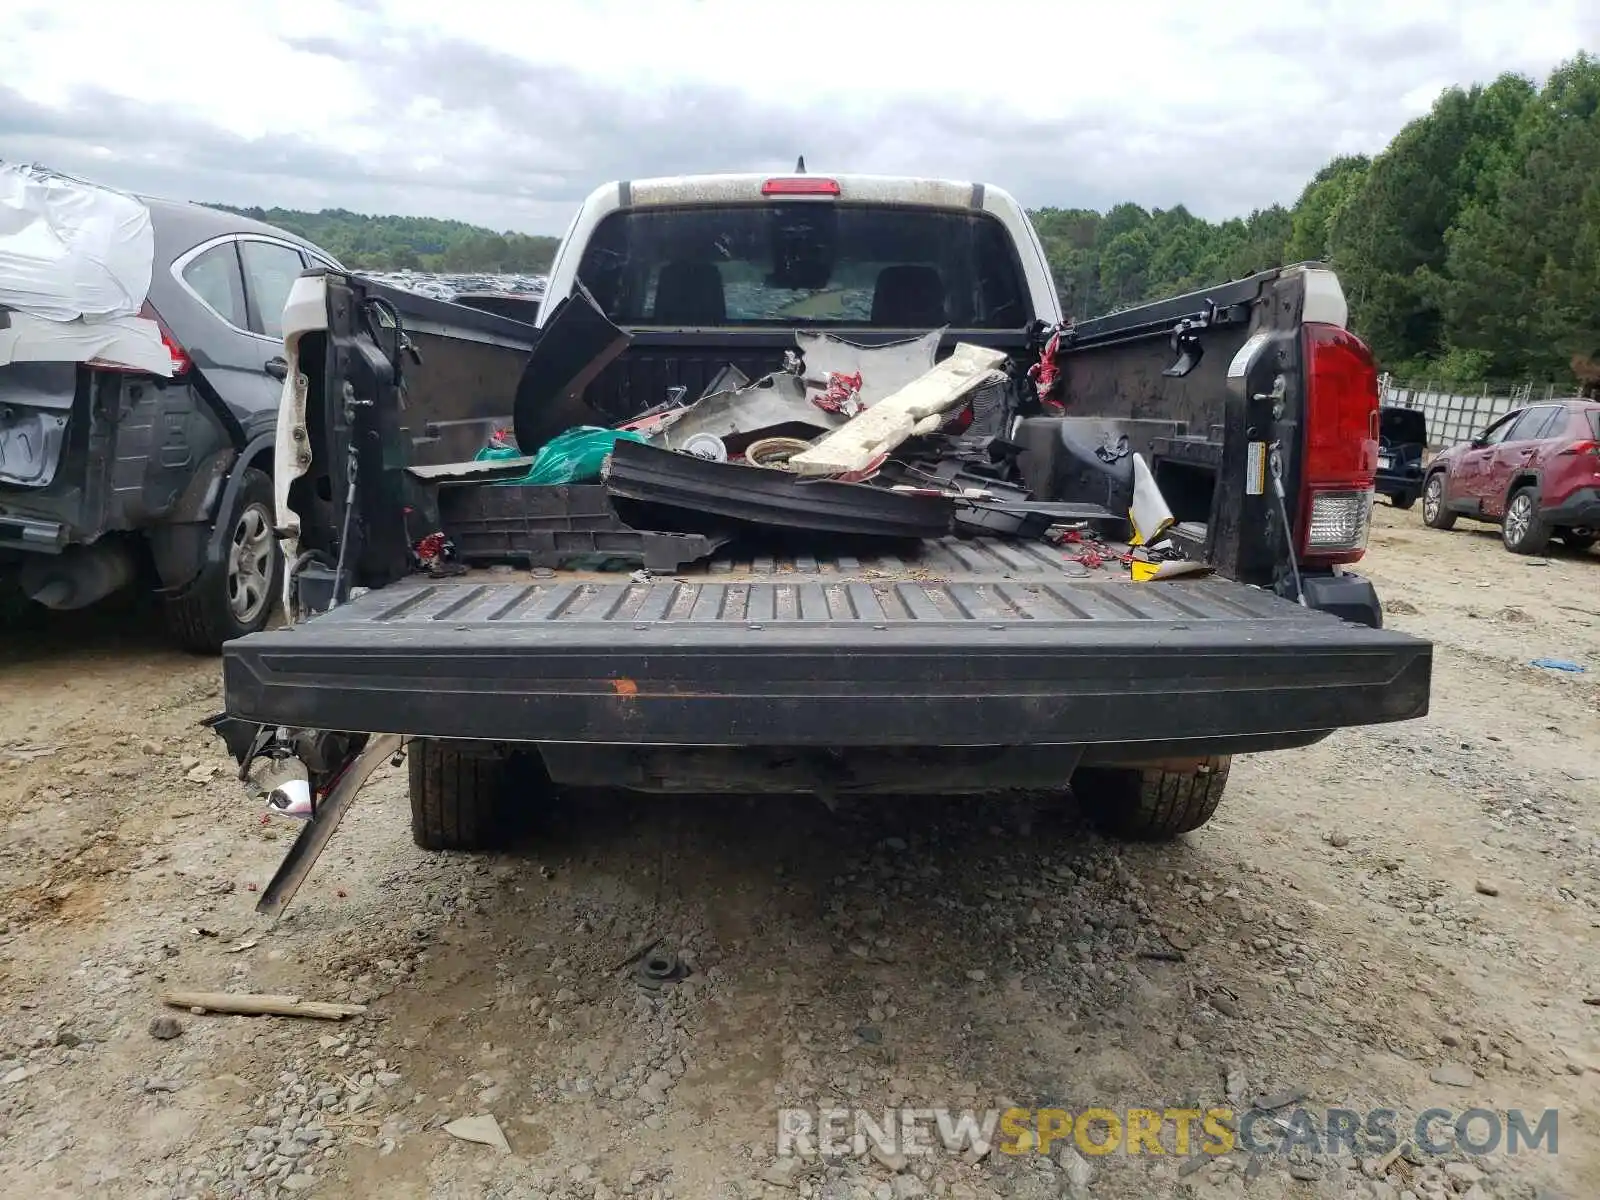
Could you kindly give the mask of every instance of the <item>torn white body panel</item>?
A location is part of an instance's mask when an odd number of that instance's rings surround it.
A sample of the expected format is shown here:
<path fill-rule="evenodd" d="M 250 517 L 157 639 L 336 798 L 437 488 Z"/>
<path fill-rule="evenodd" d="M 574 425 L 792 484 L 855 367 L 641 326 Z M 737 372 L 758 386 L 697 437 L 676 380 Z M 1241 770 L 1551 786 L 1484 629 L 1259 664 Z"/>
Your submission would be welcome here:
<path fill-rule="evenodd" d="M 47 320 L 101 319 L 137 315 L 148 293 L 154 261 L 154 237 L 149 209 L 134 196 L 32 166 L 0 162 L 0 306 Z"/>
<path fill-rule="evenodd" d="M 958 407 L 970 393 L 992 379 L 1007 357 L 1004 351 L 959 342 L 951 356 L 818 442 L 814 447 L 789 459 L 790 469 L 806 475 L 844 474 L 866 469 L 875 458 L 890 451 L 910 437 L 918 428 L 937 429 L 945 416 Z"/>
<path fill-rule="evenodd" d="M 13 310 L 0 330 L 0 366 L 24 362 L 88 362 L 93 360 L 170 377 L 173 373 L 172 354 L 162 339 L 157 323 L 139 316 L 124 316 L 89 322 L 51 320 Z"/>
<path fill-rule="evenodd" d="M 945 329 L 938 329 L 920 337 L 881 346 L 862 346 L 823 332 L 801 330 L 796 333 L 797 346 L 804 358 L 806 379 L 815 386 L 824 386 L 832 373 L 861 377 L 860 400 L 868 408 L 905 387 L 932 369 Z"/>
<path fill-rule="evenodd" d="M 764 377 L 744 387 L 707 396 L 665 422 L 651 439 L 654 444 L 671 449 L 684 449 L 692 438 L 704 435 L 727 441 L 739 438 L 739 444 L 766 429 L 799 425 L 812 427 L 820 434 L 842 426 L 844 418 L 819 408 L 807 399 L 805 383 L 791 375 L 779 373 Z"/>

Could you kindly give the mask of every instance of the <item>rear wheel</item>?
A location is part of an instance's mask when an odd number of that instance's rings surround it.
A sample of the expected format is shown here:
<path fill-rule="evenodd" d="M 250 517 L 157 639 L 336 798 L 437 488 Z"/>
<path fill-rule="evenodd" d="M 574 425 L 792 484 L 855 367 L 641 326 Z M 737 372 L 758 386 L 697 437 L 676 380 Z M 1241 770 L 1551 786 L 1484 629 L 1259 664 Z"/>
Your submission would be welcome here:
<path fill-rule="evenodd" d="M 1507 549 L 1515 553 L 1526 555 L 1542 554 L 1548 547 L 1551 531 L 1539 512 L 1537 489 L 1530 487 L 1523 487 L 1514 492 L 1508 502 L 1502 524 L 1502 540 Z"/>
<path fill-rule="evenodd" d="M 1413 507 L 1417 499 L 1416 495 L 1409 493 L 1399 493 L 1391 496 L 1390 499 L 1393 507 L 1402 510 L 1407 510 Z"/>
<path fill-rule="evenodd" d="M 536 751 L 516 752 L 494 743 L 415 738 L 408 745 L 409 784 L 413 838 L 417 845 L 428 850 L 481 850 L 503 845 L 519 831 L 522 818 L 548 800 L 553 788 Z"/>
<path fill-rule="evenodd" d="M 1584 552 L 1593 547 L 1600 538 L 1591 533 L 1580 533 L 1574 530 L 1569 529 L 1560 531 L 1559 536 L 1564 546 L 1573 551 Z"/>
<path fill-rule="evenodd" d="M 165 615 L 170 632 L 184 648 L 201 653 L 218 653 L 225 642 L 263 629 L 270 618 L 281 586 L 282 562 L 274 531 L 274 496 L 270 477 L 257 469 L 246 468 L 232 512 L 220 518 L 228 523 L 226 551 L 222 562 L 209 565 L 178 594 L 166 600 Z"/>
<path fill-rule="evenodd" d="M 1169 840 L 1204 825 L 1212 817 L 1224 793 L 1231 764 L 1231 756 L 1212 756 L 1196 764 L 1173 767 L 1156 764 L 1144 767 L 1095 767 L 1079 769 L 1073 776 L 1072 789 L 1081 806 L 1104 832 L 1119 837 L 1145 841 Z"/>
<path fill-rule="evenodd" d="M 1444 476 L 1442 472 L 1436 472 L 1428 477 L 1423 489 L 1423 516 L 1424 524 L 1432 528 L 1448 531 L 1453 528 L 1456 522 L 1456 515 L 1445 508 L 1444 497 Z"/>

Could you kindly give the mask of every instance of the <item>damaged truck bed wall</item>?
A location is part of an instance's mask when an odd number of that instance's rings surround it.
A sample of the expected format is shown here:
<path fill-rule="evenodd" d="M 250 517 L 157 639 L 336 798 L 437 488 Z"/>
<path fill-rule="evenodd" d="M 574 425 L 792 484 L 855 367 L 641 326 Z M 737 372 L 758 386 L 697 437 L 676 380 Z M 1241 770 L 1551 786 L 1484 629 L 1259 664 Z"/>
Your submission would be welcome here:
<path fill-rule="evenodd" d="M 469 461 L 482 449 L 495 429 L 511 427 L 515 393 L 525 363 L 540 334 L 535 328 L 492 312 L 447 303 L 366 280 L 362 286 L 396 310 L 420 360 L 405 363 L 407 410 L 405 420 L 411 440 L 411 464 L 421 466 Z M 411 414 L 424 414 L 422 421 Z"/>
<path fill-rule="evenodd" d="M 1062 379 L 1061 392 L 1069 414 L 1185 422 L 1191 435 L 1207 436 L 1209 429 L 1223 425 L 1226 373 L 1230 360 L 1251 334 L 1248 323 L 1211 329 L 1202 334 L 1203 355 L 1195 369 L 1181 379 L 1163 375 L 1177 357 L 1166 333 L 1074 347 L 1061 360 Z M 1114 334 L 1120 317 L 1136 317 L 1142 322 L 1155 321 L 1159 315 L 1140 309 L 1078 324 L 1074 333 L 1085 339 Z M 1162 308 L 1172 307 L 1172 321 L 1200 309 L 1205 298 L 1216 298 L 1215 290 L 1161 304 Z M 1248 303 L 1256 303 L 1262 284 L 1250 287 Z"/>
<path fill-rule="evenodd" d="M 1249 442 L 1276 440 L 1282 445 L 1286 494 L 1297 495 L 1302 413 L 1294 406 L 1276 414 L 1270 397 L 1277 374 L 1286 375 L 1288 396 L 1301 396 L 1299 332 L 1303 321 L 1330 319 L 1314 310 L 1321 298 L 1308 296 L 1306 272 L 1291 268 L 1266 272 L 1216 287 L 1084 322 L 1074 326 L 1075 341 L 1061 359 L 1061 394 L 1069 415 L 1090 414 L 1099 421 L 1124 421 L 1131 450 L 1144 454 L 1179 520 L 1204 529 L 1204 543 L 1194 548 L 1228 577 L 1254 583 L 1270 583 L 1288 555 L 1288 539 L 1269 491 L 1253 493 L 1245 485 Z M 1182 377 L 1165 374 L 1179 357 L 1170 332 L 1178 321 L 1209 309 L 1222 318 L 1197 332 L 1200 361 Z M 1049 471 L 1050 436 L 1038 428 L 1047 422 L 1028 421 L 1019 439 L 1031 448 L 1021 461 L 1030 484 Z M 1157 421 L 1186 426 L 1184 437 L 1161 436 Z"/>

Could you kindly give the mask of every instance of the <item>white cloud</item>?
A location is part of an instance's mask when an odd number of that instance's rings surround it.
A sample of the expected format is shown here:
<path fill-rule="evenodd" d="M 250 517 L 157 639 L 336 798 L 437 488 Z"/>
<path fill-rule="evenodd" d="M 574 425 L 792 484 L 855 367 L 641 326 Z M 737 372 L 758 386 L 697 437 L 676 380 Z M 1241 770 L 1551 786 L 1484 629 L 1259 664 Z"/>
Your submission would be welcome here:
<path fill-rule="evenodd" d="M 1443 88 L 1518 70 L 1537 77 L 1600 35 L 1600 20 L 1586 0 L 1414 0 L 1382 7 L 1313 0 L 1252 8 L 1143 1 L 1056 8 L 1008 0 L 935 7 L 906 0 L 685 0 L 507 3 L 503 0 L 165 0 L 159 7 L 95 0 L 13 4 L 0 9 L 0 156 L 38 159 L 130 188 L 197 199 L 449 215 L 504 228 L 559 232 L 577 198 L 603 179 L 671 171 L 782 168 L 803 152 L 812 168 L 916 173 L 991 179 L 1032 204 L 1106 206 L 1124 198 L 1219 217 L 1294 198 L 1308 176 L 1334 153 L 1377 150 Z"/>

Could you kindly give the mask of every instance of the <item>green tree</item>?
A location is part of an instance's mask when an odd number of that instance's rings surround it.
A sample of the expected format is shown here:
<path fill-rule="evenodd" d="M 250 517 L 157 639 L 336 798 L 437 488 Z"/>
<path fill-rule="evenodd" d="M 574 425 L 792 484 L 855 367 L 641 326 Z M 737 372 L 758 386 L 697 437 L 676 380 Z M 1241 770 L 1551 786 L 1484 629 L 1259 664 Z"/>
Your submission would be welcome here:
<path fill-rule="evenodd" d="M 1453 350 L 1476 353 L 1490 375 L 1570 380 L 1576 359 L 1592 358 L 1600 348 L 1600 60 L 1581 54 L 1554 72 L 1535 103 L 1525 106 L 1507 149 L 1493 160 L 1494 176 L 1447 235 L 1448 257 L 1439 287 L 1447 319 L 1447 341 Z"/>
<path fill-rule="evenodd" d="M 1499 162 L 1520 114 L 1532 96 L 1532 84 L 1517 75 L 1504 75 L 1490 87 L 1450 88 L 1441 95 L 1428 114 L 1408 124 L 1373 162 L 1329 223 L 1328 247 L 1334 264 L 1340 271 L 1355 316 L 1380 356 L 1394 361 L 1428 359 L 1444 349 L 1444 324 L 1438 278 L 1447 257 L 1446 236 L 1464 208 L 1478 198 L 1488 172 Z"/>
<path fill-rule="evenodd" d="M 316 212 L 273 208 L 212 206 L 272 224 L 311 241 L 354 269 L 384 270 L 404 268 L 447 271 L 540 273 L 548 269 L 558 243 L 556 238 L 490 230 L 458 221 L 400 216 L 371 216 L 340 209 L 326 209 Z"/>
<path fill-rule="evenodd" d="M 1285 254 L 1289 261 L 1328 261 L 1331 256 L 1331 225 L 1362 185 L 1372 162 L 1366 155 L 1338 156 L 1320 170 L 1303 191 L 1292 213 L 1292 232 Z"/>

